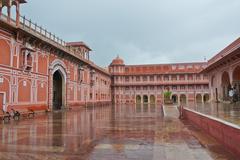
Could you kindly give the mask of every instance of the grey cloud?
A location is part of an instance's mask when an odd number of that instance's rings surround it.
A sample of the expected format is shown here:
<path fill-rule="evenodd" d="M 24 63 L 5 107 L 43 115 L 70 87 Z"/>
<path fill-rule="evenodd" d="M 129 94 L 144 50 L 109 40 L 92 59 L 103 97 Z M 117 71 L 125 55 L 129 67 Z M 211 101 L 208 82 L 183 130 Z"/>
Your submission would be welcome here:
<path fill-rule="evenodd" d="M 38 22 L 67 41 L 75 41 L 82 40 L 89 44 L 93 49 L 92 59 L 98 64 L 102 66 L 107 66 L 118 53 L 123 58 L 127 64 L 158 63 L 168 63 L 181 62 L 202 61 L 204 57 L 210 58 L 228 44 L 240 35 L 240 21 L 237 19 L 240 14 L 240 1 L 236 0 L 229 1 L 223 0 L 203 0 L 199 1 L 187 0 L 100 0 L 70 0 L 66 1 L 60 0 L 43 0 L 39 1 L 31 1 L 23 7 L 22 11 L 25 15 Z"/>

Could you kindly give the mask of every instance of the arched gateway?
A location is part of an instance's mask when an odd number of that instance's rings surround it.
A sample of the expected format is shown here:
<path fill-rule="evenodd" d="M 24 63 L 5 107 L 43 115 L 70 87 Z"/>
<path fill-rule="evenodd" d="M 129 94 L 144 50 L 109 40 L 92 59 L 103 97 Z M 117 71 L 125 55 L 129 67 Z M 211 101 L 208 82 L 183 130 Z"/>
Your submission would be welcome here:
<path fill-rule="evenodd" d="M 151 95 L 150 98 L 150 104 L 155 104 L 156 103 L 156 99 L 154 95 Z"/>
<path fill-rule="evenodd" d="M 65 83 L 64 78 L 60 70 L 57 70 L 53 75 L 53 108 L 54 110 L 58 110 L 61 109 L 64 103 L 64 96 L 65 98 L 64 89 Z"/>
<path fill-rule="evenodd" d="M 136 97 L 136 102 L 137 104 L 141 104 L 141 97 L 142 96 L 138 95 Z"/>
<path fill-rule="evenodd" d="M 178 103 L 178 95 L 174 94 L 173 96 L 172 94 L 172 100 L 174 104 Z"/>
<path fill-rule="evenodd" d="M 223 93 L 222 97 L 223 95 L 223 100 L 228 100 L 229 98 L 228 93 L 231 87 L 230 80 L 230 78 L 228 72 L 225 71 L 222 75 L 222 95 Z"/>
<path fill-rule="evenodd" d="M 51 67 L 52 65 L 52 94 L 50 101 L 52 108 L 52 110 L 58 110 L 63 109 L 66 105 L 66 84 L 67 74 L 65 68 L 66 68 L 65 64 L 61 61 L 59 60 L 55 60 L 54 62 L 53 60 Z"/>

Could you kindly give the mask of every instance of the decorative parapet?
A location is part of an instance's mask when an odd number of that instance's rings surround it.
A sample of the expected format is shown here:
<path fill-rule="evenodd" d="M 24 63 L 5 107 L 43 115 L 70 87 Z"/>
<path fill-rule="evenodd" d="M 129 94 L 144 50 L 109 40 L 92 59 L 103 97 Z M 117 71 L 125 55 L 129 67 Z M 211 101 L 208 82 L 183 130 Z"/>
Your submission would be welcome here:
<path fill-rule="evenodd" d="M 20 23 L 18 26 L 17 23 L 14 19 L 10 19 L 10 22 L 8 16 L 1 14 L 0 17 L 0 21 L 5 23 L 6 24 L 7 24 L 14 28 L 19 29 L 41 40 L 47 43 L 65 53 L 91 66 L 101 72 L 105 74 L 109 75 L 109 72 L 106 70 L 98 66 L 89 60 L 82 57 L 78 54 L 77 54 L 75 49 L 72 47 L 67 46 L 67 42 L 66 42 L 54 34 L 36 23 L 32 22 L 32 20 L 28 19 L 24 16 L 20 16 Z"/>

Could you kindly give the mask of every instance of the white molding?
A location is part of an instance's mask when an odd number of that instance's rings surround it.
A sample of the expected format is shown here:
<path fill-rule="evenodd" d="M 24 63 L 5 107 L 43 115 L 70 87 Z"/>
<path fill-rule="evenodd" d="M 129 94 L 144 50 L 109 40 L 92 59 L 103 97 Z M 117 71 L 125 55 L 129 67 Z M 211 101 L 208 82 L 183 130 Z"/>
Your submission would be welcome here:
<path fill-rule="evenodd" d="M 58 65 L 56 66 L 55 66 L 51 74 L 53 75 L 55 72 L 59 70 L 63 77 L 62 77 L 64 80 L 65 85 L 67 81 L 67 74 L 65 70 L 62 66 Z"/>
<path fill-rule="evenodd" d="M 66 71 L 67 68 L 65 64 L 62 60 L 58 59 L 54 59 L 56 60 L 52 61 L 51 65 L 50 63 L 50 68 L 53 69 L 54 69 L 55 66 L 58 65 L 62 66 Z"/>
<path fill-rule="evenodd" d="M 14 53 L 12 52 L 16 51 L 14 49 L 16 45 L 15 46 L 16 43 L 14 39 L 12 38 L 11 37 L 10 44 L 11 42 L 10 49 L 10 57 L 11 55 L 10 60 L 10 66 L 13 67 L 13 63 Z"/>

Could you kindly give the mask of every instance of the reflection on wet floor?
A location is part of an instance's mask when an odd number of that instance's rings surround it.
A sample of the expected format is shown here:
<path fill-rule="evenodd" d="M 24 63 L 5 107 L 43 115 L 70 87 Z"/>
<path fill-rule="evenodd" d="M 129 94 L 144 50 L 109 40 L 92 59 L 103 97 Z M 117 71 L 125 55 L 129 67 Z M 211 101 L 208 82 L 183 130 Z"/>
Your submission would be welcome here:
<path fill-rule="evenodd" d="M 203 103 L 195 104 L 191 104 L 185 105 L 189 108 L 199 112 L 202 113 L 216 117 L 240 126 L 240 102 L 236 103 L 207 103 L 203 104 Z"/>
<path fill-rule="evenodd" d="M 90 108 L 83 108 L 66 112 L 64 111 L 53 113 L 38 115 L 33 119 L 24 119 L 18 122 L 13 122 L 7 125 L 0 125 L 0 159 L 12 159 L 16 160 L 20 159 L 29 160 L 40 159 L 38 160 L 49 159 L 68 159 L 114 160 L 124 160 L 126 159 L 135 160 L 195 160 L 225 159 L 234 160 L 233 156 L 227 152 L 224 148 L 213 139 L 202 132 L 202 131 L 185 121 L 181 122 L 176 118 L 163 116 L 162 106 L 146 105 L 126 106 L 106 106 Z"/>

